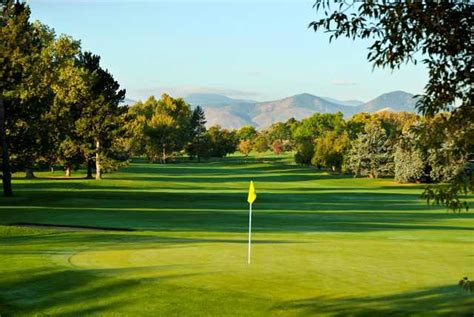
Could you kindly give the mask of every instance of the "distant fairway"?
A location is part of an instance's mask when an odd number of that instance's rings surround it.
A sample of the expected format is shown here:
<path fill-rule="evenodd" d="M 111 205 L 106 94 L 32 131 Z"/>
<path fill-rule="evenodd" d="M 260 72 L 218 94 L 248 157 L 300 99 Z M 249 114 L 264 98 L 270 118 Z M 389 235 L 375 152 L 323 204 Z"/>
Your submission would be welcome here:
<path fill-rule="evenodd" d="M 290 164 L 287 160 L 273 157 L 246 160 L 235 157 L 208 163 L 185 163 L 162 165 L 136 162 L 116 173 L 106 175 L 103 181 L 79 179 L 61 180 L 47 178 L 63 176 L 61 172 L 37 174 L 40 178 L 31 181 L 14 179 L 16 197 L 0 200 L 0 316 L 25 316 L 42 315 L 77 316 L 91 315 L 110 316 L 223 316 L 364 315 L 387 316 L 427 315 L 468 316 L 474 314 L 474 296 L 464 292 L 456 284 L 464 275 L 474 279 L 474 213 L 453 214 L 440 207 L 427 206 L 420 198 L 421 186 L 399 184 L 387 179 L 355 179 L 350 176 L 338 176 Z M 252 265 L 246 265 L 248 212 L 246 193 L 250 179 L 255 181 L 258 197 L 254 205 L 254 239 Z M 6 226 L 17 223 L 45 224 L 126 229 L 134 231 L 80 230 Z"/>

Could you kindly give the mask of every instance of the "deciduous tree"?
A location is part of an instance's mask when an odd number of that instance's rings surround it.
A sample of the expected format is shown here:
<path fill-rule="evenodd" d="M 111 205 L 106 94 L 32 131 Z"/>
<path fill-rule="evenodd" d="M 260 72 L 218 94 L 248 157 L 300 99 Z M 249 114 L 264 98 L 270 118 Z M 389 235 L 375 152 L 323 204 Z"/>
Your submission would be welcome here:
<path fill-rule="evenodd" d="M 88 93 L 86 97 L 83 101 L 80 118 L 76 122 L 76 128 L 79 134 L 89 145 L 86 154 L 89 158 L 90 153 L 94 153 L 96 169 L 96 179 L 101 179 L 102 175 L 101 164 L 101 159 L 109 154 L 113 140 L 116 138 L 122 124 L 121 117 L 121 109 L 119 109 L 119 103 L 125 98 L 125 90 L 120 90 L 120 86 L 110 73 L 100 66 L 100 57 L 89 52 L 84 52 L 80 57 L 79 63 L 88 73 Z"/>
<path fill-rule="evenodd" d="M 13 193 L 11 183 L 12 163 L 16 164 L 14 168 L 26 167 L 24 163 L 29 163 L 28 157 L 31 152 L 38 150 L 41 144 L 39 139 L 42 135 L 35 134 L 35 130 L 39 127 L 38 122 L 44 110 L 44 103 L 41 82 L 44 77 L 37 64 L 41 59 L 41 52 L 45 44 L 40 32 L 29 22 L 30 12 L 29 8 L 25 3 L 14 1 L 0 1 L 0 8 L 0 143 L 2 155 L 1 160 L 2 179 L 4 195 L 10 197 Z M 30 153 L 24 146 L 29 144 L 32 148 Z"/>
<path fill-rule="evenodd" d="M 244 140 L 246 139 L 242 140 L 241 140 L 238 147 L 240 152 L 246 156 L 247 157 L 250 153 L 251 152 L 253 147 L 252 144 L 250 140 Z"/>
<path fill-rule="evenodd" d="M 313 165 L 330 168 L 334 171 L 341 169 L 346 152 L 349 147 L 349 138 L 347 133 L 343 133 L 339 135 L 332 131 L 329 131 L 315 140 L 314 154 L 311 161 Z"/>
<path fill-rule="evenodd" d="M 315 30 L 329 32 L 331 40 L 341 37 L 364 39 L 371 41 L 367 58 L 376 67 L 386 67 L 395 69 L 406 63 L 417 63 L 419 57 L 428 69 L 428 81 L 417 105 L 419 110 L 425 115 L 430 117 L 444 111 L 449 111 L 453 114 L 447 119 L 447 126 L 458 132 L 458 137 L 468 143 L 472 136 L 474 112 L 472 105 L 472 86 L 473 44 L 472 39 L 473 7 L 470 1 L 398 1 L 394 2 L 369 0 L 361 2 L 354 1 L 334 3 L 329 0 L 317 0 L 314 5 L 318 13 L 323 15 L 308 25 Z M 446 204 L 449 208 L 458 209 L 459 194 L 474 192 L 474 173 L 462 169 L 451 181 L 451 187 L 428 188 L 425 194 L 428 200 Z M 453 149 L 455 153 L 459 149 Z"/>

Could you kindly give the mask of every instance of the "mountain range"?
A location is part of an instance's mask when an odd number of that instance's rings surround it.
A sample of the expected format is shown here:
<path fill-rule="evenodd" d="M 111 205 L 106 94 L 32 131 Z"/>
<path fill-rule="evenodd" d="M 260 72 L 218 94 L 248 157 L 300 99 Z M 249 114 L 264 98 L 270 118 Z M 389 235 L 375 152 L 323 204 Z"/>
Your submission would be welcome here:
<path fill-rule="evenodd" d="M 321 97 L 305 93 L 277 100 L 263 102 L 259 102 L 250 100 L 234 99 L 223 95 L 215 94 L 207 94 L 195 93 L 184 96 L 184 99 L 190 104 L 195 106 L 200 105 L 205 111 L 208 127 L 217 124 L 223 127 L 228 128 L 239 128 L 244 125 L 252 125 L 258 128 L 264 128 L 278 121 L 284 122 L 291 118 L 299 120 L 310 116 L 315 113 L 331 113 L 342 112 L 345 117 L 349 117 L 360 112 L 367 112 L 371 113 L 384 110 L 393 111 L 401 111 L 416 112 L 415 106 L 416 100 L 412 94 L 402 91 L 395 91 L 383 94 L 367 102 L 356 100 L 349 100 L 343 101 L 327 97 Z"/>

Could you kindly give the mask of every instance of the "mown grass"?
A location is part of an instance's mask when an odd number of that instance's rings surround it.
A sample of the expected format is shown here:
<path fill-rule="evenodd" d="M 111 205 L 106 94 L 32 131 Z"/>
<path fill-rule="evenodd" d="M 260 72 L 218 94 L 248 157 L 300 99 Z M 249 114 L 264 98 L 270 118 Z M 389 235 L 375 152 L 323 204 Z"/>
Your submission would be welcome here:
<path fill-rule="evenodd" d="M 330 174 L 290 164 L 287 157 L 233 158 L 199 164 L 184 162 L 162 166 L 137 160 L 119 172 L 108 175 L 101 181 L 82 179 L 82 173 L 71 179 L 61 179 L 62 173 L 38 173 L 35 180 L 23 180 L 19 174 L 14 180 L 15 198 L 0 198 L 0 315 L 28 316 L 37 315 L 81 316 L 86 315 L 115 316 L 210 316 L 237 315 L 241 316 L 346 315 L 426 315 L 466 315 L 474 313 L 474 297 L 455 285 L 463 276 L 474 277 L 474 218 L 472 213 L 453 214 L 440 207 L 428 206 L 420 199 L 421 185 L 398 184 L 389 179 L 362 179 Z M 246 191 L 250 179 L 255 180 L 258 196 L 254 209 L 254 239 L 252 265 L 246 265 L 248 207 L 246 201 Z M 125 229 L 134 231 L 74 230 L 10 226 L 21 223 Z"/>

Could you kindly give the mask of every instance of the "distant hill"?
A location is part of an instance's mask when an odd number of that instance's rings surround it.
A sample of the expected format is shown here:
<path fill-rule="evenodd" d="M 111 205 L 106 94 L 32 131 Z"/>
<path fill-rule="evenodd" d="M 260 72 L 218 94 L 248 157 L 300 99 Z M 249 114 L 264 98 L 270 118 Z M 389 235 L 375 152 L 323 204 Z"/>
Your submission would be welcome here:
<path fill-rule="evenodd" d="M 189 103 L 195 105 L 218 106 L 234 104 L 245 103 L 255 103 L 255 101 L 249 100 L 234 99 L 223 95 L 207 93 L 193 93 L 185 95 L 184 99 Z"/>
<path fill-rule="evenodd" d="M 321 97 L 333 103 L 336 103 L 341 105 L 350 106 L 359 106 L 365 103 L 363 102 L 365 101 L 355 100 L 340 100 L 328 97 Z"/>
<path fill-rule="evenodd" d="M 389 108 L 393 111 L 406 111 L 410 112 L 415 110 L 416 98 L 415 100 L 414 95 L 403 91 L 395 91 L 393 92 L 385 93 L 366 103 L 360 106 L 360 111 L 367 112 L 374 112 L 380 110 L 384 108 Z"/>
<path fill-rule="evenodd" d="M 305 93 L 273 101 L 256 103 L 255 107 L 257 110 L 258 114 L 252 117 L 252 120 L 255 125 L 260 128 L 268 126 L 275 122 L 281 121 L 285 121 L 292 117 L 298 120 L 305 118 L 316 112 L 323 113 L 334 113 L 339 111 L 344 112 L 348 111 L 347 106 L 334 103 L 320 97 Z"/>
<path fill-rule="evenodd" d="M 203 107 L 205 111 L 207 120 L 207 125 L 210 126 L 217 124 L 227 128 L 239 128 L 244 125 L 252 125 L 258 128 L 263 128 L 279 121 L 286 121 L 291 118 L 300 120 L 315 113 L 331 113 L 342 112 L 346 118 L 360 112 L 375 112 L 384 109 L 386 110 L 415 112 L 415 105 L 416 101 L 413 95 L 409 93 L 401 91 L 395 91 L 380 95 L 371 101 L 364 103 L 357 100 L 341 101 L 332 98 L 324 97 L 320 97 L 305 93 L 277 100 L 262 102 L 258 102 L 250 100 L 233 99 L 223 95 L 213 94 L 193 94 L 185 96 L 184 99 L 192 105 L 199 105 Z"/>

